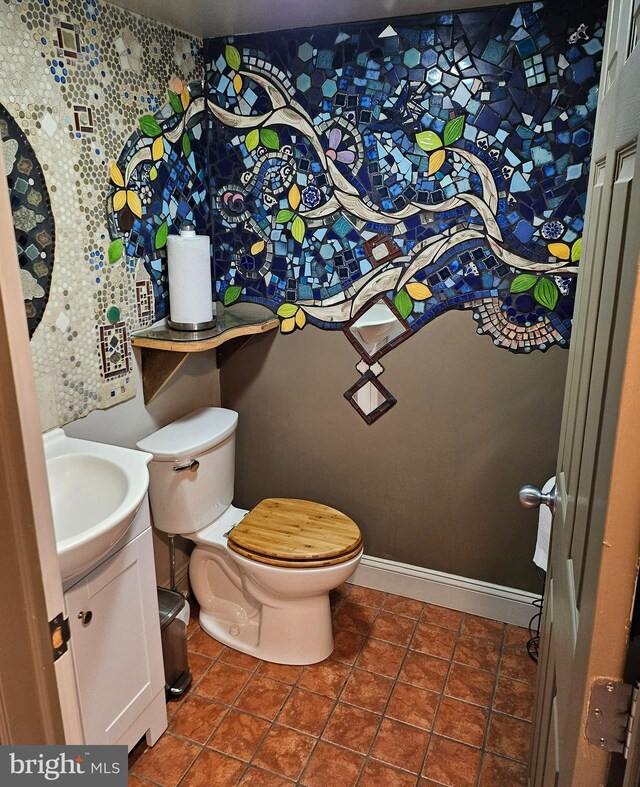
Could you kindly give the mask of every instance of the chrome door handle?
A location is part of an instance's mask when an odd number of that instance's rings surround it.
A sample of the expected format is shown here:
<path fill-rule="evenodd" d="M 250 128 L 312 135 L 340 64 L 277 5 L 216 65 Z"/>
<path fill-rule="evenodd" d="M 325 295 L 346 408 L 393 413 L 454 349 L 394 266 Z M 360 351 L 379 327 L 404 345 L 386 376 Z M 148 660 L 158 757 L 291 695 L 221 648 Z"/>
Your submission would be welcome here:
<path fill-rule="evenodd" d="M 555 487 L 550 493 L 543 493 L 538 487 L 531 485 L 524 485 L 519 492 L 519 499 L 522 506 L 529 509 L 537 508 L 542 504 L 547 505 L 553 515 L 555 511 L 556 503 L 556 494 Z"/>

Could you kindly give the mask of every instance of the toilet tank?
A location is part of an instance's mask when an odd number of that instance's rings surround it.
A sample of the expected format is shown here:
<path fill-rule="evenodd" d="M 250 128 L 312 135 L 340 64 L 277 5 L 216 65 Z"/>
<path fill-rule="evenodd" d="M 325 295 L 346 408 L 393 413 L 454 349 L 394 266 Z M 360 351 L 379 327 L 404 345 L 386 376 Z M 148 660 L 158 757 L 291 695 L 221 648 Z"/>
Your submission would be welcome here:
<path fill-rule="evenodd" d="M 159 530 L 173 534 L 191 533 L 200 530 L 222 515 L 232 502 L 234 490 L 235 436 L 238 414 L 228 409 L 211 407 L 198 409 L 155 432 L 137 443 L 137 447 L 152 454 L 154 458 L 149 465 L 149 495 L 154 524 Z"/>

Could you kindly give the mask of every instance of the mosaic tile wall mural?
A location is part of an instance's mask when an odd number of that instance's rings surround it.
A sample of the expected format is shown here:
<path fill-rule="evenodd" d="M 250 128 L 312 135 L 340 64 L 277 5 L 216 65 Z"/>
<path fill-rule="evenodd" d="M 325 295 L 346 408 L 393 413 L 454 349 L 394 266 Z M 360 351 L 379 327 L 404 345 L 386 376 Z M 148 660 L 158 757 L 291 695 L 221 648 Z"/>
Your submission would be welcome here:
<path fill-rule="evenodd" d="M 147 308 L 153 307 L 148 322 L 168 315 L 168 291 L 166 249 L 168 234 L 178 234 L 182 223 L 192 223 L 201 235 L 210 232 L 210 212 L 206 171 L 208 118 L 201 80 L 188 86 L 175 76 L 168 90 L 169 102 L 154 114 L 142 115 L 138 122 L 139 128 L 128 141 L 117 163 L 113 162 L 110 170 L 112 186 L 108 201 L 108 208 L 111 242 L 107 253 L 110 261 L 124 257 L 132 274 L 141 261 L 151 277 L 154 288 L 145 295 Z"/>
<path fill-rule="evenodd" d="M 196 116 L 203 71 L 200 40 L 97 0 L 0 0 L 0 130 L 10 187 L 42 427 L 58 426 L 135 395 L 129 336 L 133 330 L 153 322 L 166 306 L 166 276 L 163 266 L 163 235 L 184 215 L 204 222 L 206 187 L 200 143 L 204 126 Z"/>
<path fill-rule="evenodd" d="M 382 355 L 450 309 L 469 309 L 477 332 L 488 336 L 499 347 L 518 353 L 568 346 L 581 241 L 606 7 L 598 4 L 529 3 L 478 10 L 210 40 L 205 42 L 208 106 L 213 116 L 210 173 L 214 219 L 213 237 L 218 297 L 228 304 L 241 300 L 262 303 L 278 313 L 284 334 L 306 326 L 342 330 L 360 353 L 360 379 L 345 395 L 369 424 L 396 403 L 380 381 Z"/>
<path fill-rule="evenodd" d="M 40 164 L 28 140 L 6 109 L 0 103 L 0 136 L 2 140 L 4 160 L 19 259 L 21 280 L 30 336 L 32 336 L 42 318 L 49 294 L 54 259 L 55 231 L 49 196 Z"/>

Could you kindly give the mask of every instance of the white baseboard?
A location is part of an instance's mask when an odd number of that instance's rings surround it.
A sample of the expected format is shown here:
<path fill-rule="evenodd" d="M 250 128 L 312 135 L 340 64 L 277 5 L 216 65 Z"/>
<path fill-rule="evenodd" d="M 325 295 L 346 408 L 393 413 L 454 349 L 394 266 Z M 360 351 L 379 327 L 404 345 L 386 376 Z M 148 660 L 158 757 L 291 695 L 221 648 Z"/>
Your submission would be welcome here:
<path fill-rule="evenodd" d="M 364 555 L 358 568 L 348 581 L 355 584 L 382 591 L 399 595 L 520 626 L 526 627 L 537 610 L 531 604 L 541 596 L 529 592 L 380 558 Z"/>

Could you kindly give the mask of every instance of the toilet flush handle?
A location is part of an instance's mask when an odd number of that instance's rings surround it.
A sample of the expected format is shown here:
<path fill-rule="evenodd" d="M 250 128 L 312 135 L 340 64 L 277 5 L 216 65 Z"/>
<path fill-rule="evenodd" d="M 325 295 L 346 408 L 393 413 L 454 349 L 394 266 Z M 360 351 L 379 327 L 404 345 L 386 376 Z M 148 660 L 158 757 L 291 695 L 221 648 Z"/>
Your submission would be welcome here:
<path fill-rule="evenodd" d="M 174 472 L 180 472 L 189 470 L 194 473 L 196 473 L 199 467 L 199 460 L 193 459 L 188 463 L 183 465 L 175 466 L 173 467 Z"/>

